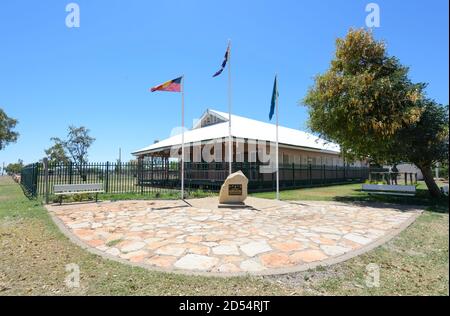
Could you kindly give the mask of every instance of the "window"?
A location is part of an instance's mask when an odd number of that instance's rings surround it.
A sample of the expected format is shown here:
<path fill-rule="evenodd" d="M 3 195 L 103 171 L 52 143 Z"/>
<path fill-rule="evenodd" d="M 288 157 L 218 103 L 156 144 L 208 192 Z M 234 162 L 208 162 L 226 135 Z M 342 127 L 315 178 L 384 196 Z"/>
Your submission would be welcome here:
<path fill-rule="evenodd" d="M 201 127 L 207 127 L 207 126 L 215 124 L 219 122 L 220 121 L 217 117 L 212 115 L 208 115 L 203 119 L 201 123 Z"/>

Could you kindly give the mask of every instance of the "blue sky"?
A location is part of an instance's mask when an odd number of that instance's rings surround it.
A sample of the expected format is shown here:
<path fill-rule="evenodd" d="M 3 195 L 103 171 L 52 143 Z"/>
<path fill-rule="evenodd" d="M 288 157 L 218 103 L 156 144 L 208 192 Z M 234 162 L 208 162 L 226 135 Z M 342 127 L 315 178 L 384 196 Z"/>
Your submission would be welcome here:
<path fill-rule="evenodd" d="M 68 125 L 86 125 L 96 139 L 89 156 L 91 161 L 115 161 L 121 146 L 123 159 L 131 159 L 130 152 L 169 136 L 172 128 L 180 125 L 180 95 L 175 93 L 150 93 L 147 88 L 183 74 L 186 76 L 186 121 L 188 126 L 208 108 L 227 111 L 227 75 L 211 78 L 222 61 L 228 38 L 232 39 L 233 113 L 267 122 L 274 74 L 278 72 L 280 96 L 280 125 L 306 130 L 307 110 L 297 104 L 312 84 L 314 75 L 326 70 L 333 55 L 335 38 L 344 36 L 351 27 L 365 27 L 365 7 L 370 1 L 351 0 L 303 1 L 294 0 L 200 1 L 173 0 L 169 1 L 91 1 L 85 0 L 73 1 L 80 5 L 80 28 L 67 28 L 65 6 L 72 1 L 0 1 L 0 106 L 8 115 L 18 119 L 19 141 L 0 152 L 0 162 L 11 162 L 21 158 L 28 163 L 42 158 L 52 136 L 65 136 Z M 375 30 L 376 38 L 387 41 L 389 53 L 400 58 L 401 62 L 410 67 L 412 81 L 429 82 L 428 95 L 441 103 L 449 104 L 448 0 L 418 1 L 375 1 L 381 8 L 381 27 Z"/>

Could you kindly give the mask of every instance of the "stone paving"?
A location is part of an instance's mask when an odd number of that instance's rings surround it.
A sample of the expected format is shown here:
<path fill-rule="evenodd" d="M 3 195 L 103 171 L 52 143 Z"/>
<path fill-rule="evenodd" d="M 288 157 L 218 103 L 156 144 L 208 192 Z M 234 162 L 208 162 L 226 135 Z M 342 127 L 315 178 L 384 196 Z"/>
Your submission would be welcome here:
<path fill-rule="evenodd" d="M 251 198 L 246 202 L 255 207 L 250 209 L 206 208 L 207 205 L 217 205 L 215 198 L 188 200 L 190 206 L 182 201 L 130 201 L 91 203 L 59 206 L 55 205 L 48 206 L 49 211 L 73 234 L 83 243 L 109 256 L 120 258 L 133 263 L 160 270 L 172 271 L 177 270 L 218 274 L 268 274 L 299 270 L 306 265 L 321 262 L 347 254 L 366 246 L 397 230 L 414 219 L 418 211 L 404 211 L 394 208 L 385 208 L 321 202 L 294 202 L 290 203 Z"/>

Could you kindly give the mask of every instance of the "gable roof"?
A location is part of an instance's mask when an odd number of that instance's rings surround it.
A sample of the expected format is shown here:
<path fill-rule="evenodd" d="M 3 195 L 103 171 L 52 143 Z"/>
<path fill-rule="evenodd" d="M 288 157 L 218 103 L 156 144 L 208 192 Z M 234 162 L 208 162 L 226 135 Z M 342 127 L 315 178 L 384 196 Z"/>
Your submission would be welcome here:
<path fill-rule="evenodd" d="M 186 144 L 221 138 L 228 137 L 228 113 L 208 109 L 190 131 L 185 131 L 184 135 Z M 340 151 L 339 145 L 328 142 L 314 135 L 295 129 L 279 126 L 279 146 L 284 147 L 288 146 L 297 147 L 309 150 L 338 154 Z M 231 133 L 233 137 L 276 142 L 276 125 L 255 120 L 232 114 L 231 117 Z M 131 154 L 137 155 L 154 152 L 177 145 L 181 145 L 181 134 L 179 134 L 138 150 Z M 225 122 L 218 123 L 201 128 L 201 121 L 208 115 L 214 115 Z"/>

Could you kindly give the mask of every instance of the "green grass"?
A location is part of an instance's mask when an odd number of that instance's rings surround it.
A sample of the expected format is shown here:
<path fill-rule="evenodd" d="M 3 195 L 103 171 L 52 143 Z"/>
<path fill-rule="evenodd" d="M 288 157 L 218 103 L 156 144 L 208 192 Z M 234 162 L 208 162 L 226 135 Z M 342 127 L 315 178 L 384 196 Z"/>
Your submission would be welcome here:
<path fill-rule="evenodd" d="M 122 239 L 115 239 L 117 240 L 113 240 L 107 243 L 106 244 L 107 247 L 112 247 L 118 244 L 124 240 Z"/>
<path fill-rule="evenodd" d="M 265 295 L 448 295 L 448 243 L 449 233 L 448 214 L 436 212 L 442 210 L 443 206 L 436 207 L 432 206 L 411 226 L 391 241 L 372 251 L 340 264 L 285 276 L 220 278 L 188 276 L 150 271 L 110 261 L 89 253 L 72 243 L 57 229 L 39 200 L 27 200 L 19 186 L 6 177 L 0 177 L 0 295 Z M 299 193 L 290 192 L 289 199 L 296 198 L 303 199 L 310 198 L 334 200 L 338 197 L 346 197 L 345 192 L 358 195 L 357 186 L 346 186 L 339 188 L 333 187 L 309 189 Z M 81 287 L 77 289 L 67 288 L 64 283 L 67 273 L 64 266 L 73 262 L 80 266 L 81 276 Z M 365 285 L 366 267 L 368 263 L 376 263 L 381 267 L 380 288 L 369 288 Z"/>
<path fill-rule="evenodd" d="M 424 206 L 432 207 L 437 211 L 448 212 L 449 203 L 448 202 L 448 198 L 444 197 L 440 199 L 432 199 L 429 195 L 426 185 L 422 182 L 419 182 L 417 189 L 417 193 L 415 197 L 405 196 L 381 195 L 376 195 L 361 191 L 362 184 L 350 184 L 298 189 L 281 191 L 280 194 L 280 199 L 285 200 L 295 200 L 299 201 L 304 200 L 328 201 L 351 202 L 376 202 L 402 204 Z M 275 192 L 264 192 L 262 193 L 255 193 L 250 195 L 257 197 L 271 199 L 275 198 Z"/>
<path fill-rule="evenodd" d="M 153 200 L 158 199 L 171 200 L 180 199 L 180 190 L 161 190 L 159 193 L 156 188 L 154 192 L 145 192 L 144 194 L 136 193 L 106 193 L 98 194 L 98 201 L 136 200 Z M 65 203 L 85 201 L 91 201 L 95 200 L 95 194 L 77 194 L 75 195 L 68 195 L 63 197 L 63 202 Z M 186 192 L 185 198 L 200 198 L 212 196 L 216 196 L 217 193 L 207 191 L 199 190 L 192 190 Z M 49 197 L 49 201 L 56 203 L 60 201 L 60 196 L 52 195 Z"/>

